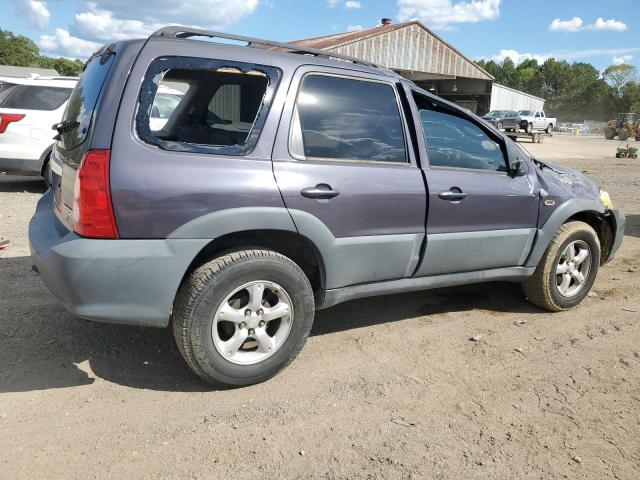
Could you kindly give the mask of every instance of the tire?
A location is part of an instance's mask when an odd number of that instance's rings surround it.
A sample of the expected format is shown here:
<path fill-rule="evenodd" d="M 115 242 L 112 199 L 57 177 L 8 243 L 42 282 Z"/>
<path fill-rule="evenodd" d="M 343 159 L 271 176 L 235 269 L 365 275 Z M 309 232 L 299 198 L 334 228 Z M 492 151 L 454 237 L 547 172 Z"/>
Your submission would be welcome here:
<path fill-rule="evenodd" d="M 523 289 L 530 302 L 544 309 L 555 312 L 570 309 L 576 306 L 583 300 L 590 290 L 597 276 L 601 253 L 599 240 L 593 228 L 584 222 L 572 221 L 561 226 L 554 238 L 550 243 L 536 268 L 534 274 L 523 282 Z M 590 255 L 578 265 L 578 268 L 588 266 L 588 271 L 583 271 L 584 281 L 578 290 L 572 293 L 570 284 L 566 293 L 571 295 L 561 295 L 558 276 L 564 277 L 567 273 L 561 274 L 557 273 L 561 263 L 568 264 L 566 253 L 569 245 L 577 245 L 582 248 L 586 246 Z M 577 282 L 573 276 L 570 272 L 571 282 Z M 583 265 L 589 259 L 589 265 Z M 577 287 L 579 283 L 576 283 L 573 288 Z"/>
<path fill-rule="evenodd" d="M 619 140 L 624 142 L 625 141 L 629 138 L 629 133 L 628 129 L 624 128 L 623 128 L 618 132 L 618 136 Z"/>
<path fill-rule="evenodd" d="M 530 121 L 526 126 L 525 129 L 526 133 L 531 133 L 533 130 L 533 125 Z"/>
<path fill-rule="evenodd" d="M 52 184 L 52 172 L 51 168 L 50 157 L 45 158 L 45 164 L 42 171 L 42 174 L 45 185 L 47 189 L 51 188 Z"/>
<path fill-rule="evenodd" d="M 502 130 L 503 128 L 503 124 L 502 122 L 498 122 L 497 124 L 497 128 L 498 130 Z"/>
<path fill-rule="evenodd" d="M 308 279 L 300 267 L 287 257 L 270 250 L 253 249 L 235 251 L 219 257 L 199 267 L 185 279 L 177 294 L 172 318 L 174 335 L 178 348 L 186 362 L 196 374 L 213 385 L 225 387 L 244 386 L 262 382 L 274 376 L 292 362 L 304 345 L 312 327 L 315 312 L 314 295 Z M 279 304 L 283 294 L 290 303 L 289 315 L 267 322 L 265 327 L 260 313 Z M 233 332 L 226 331 L 230 341 L 236 334 L 247 332 L 233 355 L 223 346 L 222 327 Z M 261 338 L 277 321 L 277 332 L 270 338 L 273 348 L 265 349 L 257 342 L 258 330 L 262 331 Z M 258 307 L 250 316 L 245 316 L 252 304 L 249 288 L 260 287 L 261 283 L 265 293 L 260 293 Z M 281 328 L 288 329 L 280 344 L 276 341 Z M 221 309 L 226 318 L 234 317 L 234 322 L 222 320 Z M 237 290 L 239 299 L 228 298 Z M 252 342 L 257 345 L 253 350 L 245 346 Z M 241 318 L 244 314 L 247 322 L 238 320 L 238 310 Z M 267 294 L 277 300 L 271 302 Z M 231 307 L 231 301 L 237 302 L 235 307 Z M 240 299 L 246 291 L 245 300 Z M 246 284 L 252 284 L 243 290 Z M 248 299 L 249 303 L 241 304 Z"/>
<path fill-rule="evenodd" d="M 552 134 L 553 130 L 553 125 L 551 124 L 549 124 L 546 129 L 547 130 L 545 130 L 547 134 Z"/>

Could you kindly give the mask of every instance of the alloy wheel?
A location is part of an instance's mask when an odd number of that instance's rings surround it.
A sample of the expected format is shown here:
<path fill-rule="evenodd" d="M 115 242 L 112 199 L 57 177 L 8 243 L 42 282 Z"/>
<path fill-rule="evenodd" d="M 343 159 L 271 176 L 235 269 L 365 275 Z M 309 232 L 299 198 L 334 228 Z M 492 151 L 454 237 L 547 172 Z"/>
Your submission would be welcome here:
<path fill-rule="evenodd" d="M 581 240 L 577 240 L 568 244 L 560 256 L 556 268 L 556 286 L 559 293 L 565 297 L 572 297 L 582 290 L 588 279 L 591 267 L 591 251 L 587 243 Z"/>

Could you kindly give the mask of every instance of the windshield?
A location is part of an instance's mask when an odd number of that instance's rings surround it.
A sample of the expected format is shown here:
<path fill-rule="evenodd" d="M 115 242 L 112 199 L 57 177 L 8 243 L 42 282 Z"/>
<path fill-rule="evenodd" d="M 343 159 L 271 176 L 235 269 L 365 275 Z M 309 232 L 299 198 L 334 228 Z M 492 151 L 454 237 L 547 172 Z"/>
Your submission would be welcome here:
<path fill-rule="evenodd" d="M 75 148 L 85 140 L 102 87 L 113 61 L 114 55 L 109 55 L 107 60 L 102 64 L 100 55 L 91 59 L 80 77 L 77 84 L 72 93 L 63 117 L 63 122 L 67 122 L 71 127 L 65 129 L 61 136 L 61 147 L 68 150 Z"/>
<path fill-rule="evenodd" d="M 535 112 L 527 110 L 522 110 L 517 112 L 519 113 L 517 114 L 524 116 L 533 116 Z"/>
<path fill-rule="evenodd" d="M 489 117 L 499 117 L 504 115 L 505 111 L 499 110 L 493 110 L 495 111 L 491 111 L 486 115 Z"/>
<path fill-rule="evenodd" d="M 60 107 L 69 97 L 72 91 L 72 88 L 65 88 L 4 83 L 0 92 L 0 107 L 5 108 L 48 111 L 54 110 Z"/>

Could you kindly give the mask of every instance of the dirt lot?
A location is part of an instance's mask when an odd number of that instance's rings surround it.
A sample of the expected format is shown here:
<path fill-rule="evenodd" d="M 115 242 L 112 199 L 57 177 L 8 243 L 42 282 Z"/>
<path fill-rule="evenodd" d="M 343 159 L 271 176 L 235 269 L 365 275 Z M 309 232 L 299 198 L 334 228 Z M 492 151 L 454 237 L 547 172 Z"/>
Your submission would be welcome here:
<path fill-rule="evenodd" d="M 214 391 L 188 371 L 175 348 L 169 331 L 94 324 L 72 318 L 59 306 L 31 269 L 26 236 L 28 220 L 43 189 L 36 179 L 0 177 L 0 232 L 14 242 L 9 250 L 0 254 L 0 479 L 21 478 L 368 478 L 503 479 L 546 478 L 639 479 L 640 471 L 640 161 L 613 159 L 616 143 L 599 138 L 558 136 L 539 144 L 524 144 L 537 156 L 580 169 L 597 178 L 629 219 L 625 242 L 617 260 L 601 270 L 594 292 L 578 310 L 549 315 L 526 303 L 519 286 L 503 283 L 471 286 L 353 301 L 320 313 L 306 347 L 289 369 L 265 384 L 229 391 Z M 475 333 L 483 336 L 477 344 L 468 340 Z"/>

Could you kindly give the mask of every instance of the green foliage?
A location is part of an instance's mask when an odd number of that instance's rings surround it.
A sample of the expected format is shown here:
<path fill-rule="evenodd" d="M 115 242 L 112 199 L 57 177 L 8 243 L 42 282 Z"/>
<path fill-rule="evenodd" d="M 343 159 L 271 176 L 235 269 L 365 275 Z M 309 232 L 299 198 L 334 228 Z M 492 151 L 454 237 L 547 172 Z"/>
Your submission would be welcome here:
<path fill-rule="evenodd" d="M 636 83 L 637 69 L 630 65 L 620 65 L 608 67 L 602 74 L 591 64 L 580 62 L 572 63 L 552 58 L 547 60 L 541 65 L 534 59 L 525 60 L 516 66 L 510 58 L 500 63 L 493 61 L 479 61 L 478 65 L 494 76 L 497 83 L 544 98 L 546 113 L 567 122 L 580 122 L 586 119 L 607 121 L 612 118 L 619 112 L 640 112 L 640 84 Z"/>
<path fill-rule="evenodd" d="M 9 65 L 27 67 L 38 67 L 55 69 L 61 76 L 78 76 L 82 70 L 82 63 L 79 59 L 73 60 L 65 58 L 52 58 L 40 55 L 39 47 L 30 39 L 24 36 L 18 35 L 14 35 L 12 32 L 0 29 L 0 65 Z"/>

